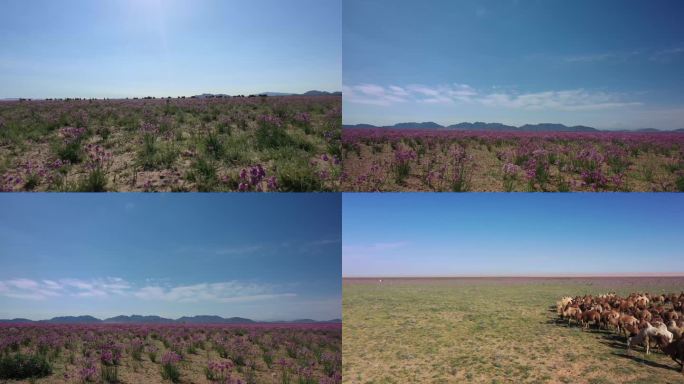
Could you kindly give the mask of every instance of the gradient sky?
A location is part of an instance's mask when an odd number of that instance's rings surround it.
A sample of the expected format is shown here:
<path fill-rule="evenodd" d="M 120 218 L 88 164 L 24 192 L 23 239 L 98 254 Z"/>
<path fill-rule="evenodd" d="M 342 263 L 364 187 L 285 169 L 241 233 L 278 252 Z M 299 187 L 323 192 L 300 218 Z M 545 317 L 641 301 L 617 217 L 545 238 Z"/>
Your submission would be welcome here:
<path fill-rule="evenodd" d="M 344 124 L 371 123 L 382 125 L 408 121 L 433 121 L 443 124 L 471 121 L 498 122 L 515 125 L 530 123 L 555 122 L 570 125 L 582 124 L 604 129 L 653 127 L 664 129 L 683 128 L 684 122 L 684 2 L 677 0 L 574 0 L 437 0 L 426 3 L 410 0 L 345 0 L 343 4 L 343 64 Z"/>
<path fill-rule="evenodd" d="M 42 319 L 60 315 L 91 315 L 102 318 L 123 314 L 157 315 L 175 318 L 185 315 L 241 316 L 258 320 L 289 320 L 303 318 L 326 320 L 341 317 L 341 196 L 337 194 L 128 194 L 0 194 L 0 318 L 24 317 Z"/>
<path fill-rule="evenodd" d="M 339 92 L 341 81 L 341 5 L 339 0 L 104 0 L 97 1 L 83 0 L 3 0 L 0 4 L 0 98 L 170 96 L 199 94 L 205 92 L 234 94 L 272 91 L 301 93 L 313 89 Z"/>
<path fill-rule="evenodd" d="M 394 193 L 368 194 L 343 194 L 343 275 L 347 277 L 370 276 L 386 276 L 531 275 L 684 273 L 682 238 L 684 231 L 684 195 L 663 193 L 611 193 L 531 194 L 477 193 L 458 194 L 448 193 Z"/>

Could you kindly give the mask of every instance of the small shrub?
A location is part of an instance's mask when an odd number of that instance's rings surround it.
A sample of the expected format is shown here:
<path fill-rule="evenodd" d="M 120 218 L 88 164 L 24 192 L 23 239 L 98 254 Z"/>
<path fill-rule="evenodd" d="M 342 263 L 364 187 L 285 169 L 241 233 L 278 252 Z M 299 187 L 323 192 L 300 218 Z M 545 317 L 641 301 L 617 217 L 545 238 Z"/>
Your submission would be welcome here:
<path fill-rule="evenodd" d="M 189 172 L 186 178 L 190 181 L 194 181 L 198 190 L 202 192 L 210 191 L 214 189 L 217 182 L 217 173 L 215 165 L 211 162 L 200 156 L 193 165 L 193 170 Z"/>
<path fill-rule="evenodd" d="M 231 373 L 233 365 L 230 361 L 226 361 L 220 362 L 210 361 L 207 366 L 204 370 L 205 376 L 210 382 L 215 383 L 231 383 Z"/>
<path fill-rule="evenodd" d="M 138 155 L 138 162 L 145 170 L 162 169 L 169 168 L 175 161 L 178 156 L 178 153 L 171 143 L 169 144 L 161 146 L 157 144 L 154 136 L 150 134 L 145 134 L 143 137 L 143 145 Z"/>
<path fill-rule="evenodd" d="M 558 182 L 558 183 L 557 187 L 559 192 L 569 192 L 570 190 L 570 185 L 568 182 L 561 178 Z"/>
<path fill-rule="evenodd" d="M 217 135 L 210 133 L 204 140 L 204 146 L 206 153 L 215 159 L 219 159 L 222 155 L 224 151 L 224 147 L 223 143 Z"/>
<path fill-rule="evenodd" d="M 410 174 L 411 166 L 410 161 L 415 159 L 416 155 L 414 151 L 410 150 L 407 151 L 399 150 L 395 152 L 395 160 L 394 164 L 395 180 L 397 184 L 403 184 L 405 180 Z"/>
<path fill-rule="evenodd" d="M 684 174 L 680 175 L 679 175 L 676 181 L 676 187 L 679 192 L 684 192 Z"/>
<path fill-rule="evenodd" d="M 286 161 L 278 162 L 276 166 L 277 178 L 280 191 L 304 192 L 321 190 L 323 187 L 320 179 L 309 165 L 306 160 L 297 158 Z"/>
<path fill-rule="evenodd" d="M 273 362 L 273 355 L 269 352 L 264 352 L 264 354 L 262 356 L 263 359 L 268 368 L 271 369 Z"/>
<path fill-rule="evenodd" d="M 277 148 L 292 145 L 292 140 L 284 129 L 283 124 L 281 119 L 275 116 L 262 116 L 259 122 L 259 125 L 256 132 L 257 145 L 260 149 Z"/>
<path fill-rule="evenodd" d="M 52 367 L 45 356 L 39 355 L 26 355 L 18 353 L 16 354 L 8 354 L 0 357 L 0 379 L 21 379 L 45 377 L 52 373 Z"/>
<path fill-rule="evenodd" d="M 106 141 L 110 136 L 111 135 L 111 131 L 109 128 L 105 127 L 101 127 L 95 132 L 100 135 L 102 139 Z"/>
<path fill-rule="evenodd" d="M 247 137 L 244 135 L 239 136 L 232 136 L 228 138 L 225 142 L 223 148 L 223 158 L 227 161 L 232 164 L 241 164 L 245 163 L 249 161 L 249 153 L 246 149 L 250 147 L 250 144 Z"/>
<path fill-rule="evenodd" d="M 109 365 L 101 364 L 101 378 L 104 383 L 119 383 L 118 376 L 118 367 L 114 365 Z"/>
<path fill-rule="evenodd" d="M 142 341 L 138 338 L 132 340 L 130 345 L 131 355 L 133 359 L 137 361 L 141 361 L 142 359 L 142 355 L 144 346 Z"/>
<path fill-rule="evenodd" d="M 40 182 L 40 176 L 36 173 L 31 173 L 27 175 L 27 179 L 25 184 L 24 185 L 24 189 L 28 191 L 30 191 L 36 188 Z"/>
<path fill-rule="evenodd" d="M 180 380 L 180 372 L 177 365 L 181 360 L 181 356 L 172 351 L 167 351 L 162 358 L 162 369 L 161 374 L 164 379 L 172 381 L 174 383 L 178 383 Z"/>
<path fill-rule="evenodd" d="M 147 352 L 148 358 L 149 358 L 151 362 L 156 363 L 157 356 L 157 352 L 155 351 L 149 351 Z"/>
<path fill-rule="evenodd" d="M 281 358 L 278 362 L 281 372 L 281 381 L 280 379 L 281 384 L 290 384 L 291 380 L 291 364 L 287 361 L 286 360 Z"/>
<path fill-rule="evenodd" d="M 471 159 L 466 153 L 465 148 L 457 147 L 450 152 L 451 160 L 451 167 L 452 171 L 450 180 L 452 192 L 467 192 L 470 188 L 471 169 L 469 164 Z"/>
<path fill-rule="evenodd" d="M 59 159 L 73 163 L 78 163 L 82 161 L 82 151 L 80 146 L 80 142 L 71 142 L 67 143 L 61 144 L 57 147 L 56 152 Z"/>
<path fill-rule="evenodd" d="M 87 176 L 82 180 L 78 188 L 79 192 L 105 192 L 107 184 L 107 178 L 105 173 L 103 169 L 99 168 L 95 168 L 89 172 Z"/>

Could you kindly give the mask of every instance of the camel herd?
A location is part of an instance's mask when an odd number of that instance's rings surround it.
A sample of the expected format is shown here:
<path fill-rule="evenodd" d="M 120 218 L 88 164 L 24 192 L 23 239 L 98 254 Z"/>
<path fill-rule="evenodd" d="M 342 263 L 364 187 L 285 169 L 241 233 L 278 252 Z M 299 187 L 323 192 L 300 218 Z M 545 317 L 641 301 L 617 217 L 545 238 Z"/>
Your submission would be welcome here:
<path fill-rule="evenodd" d="M 684 292 L 677 294 L 663 294 L 633 293 L 626 297 L 621 297 L 613 293 L 595 296 L 589 295 L 573 297 L 563 297 L 556 304 L 558 316 L 569 324 L 574 323 L 578 325 L 583 329 L 588 329 L 590 325 L 598 329 L 612 330 L 627 338 L 627 354 L 635 346 L 644 346 L 646 354 L 650 353 L 651 348 L 657 348 L 680 365 L 684 374 L 684 317 L 683 313 L 684 301 Z"/>

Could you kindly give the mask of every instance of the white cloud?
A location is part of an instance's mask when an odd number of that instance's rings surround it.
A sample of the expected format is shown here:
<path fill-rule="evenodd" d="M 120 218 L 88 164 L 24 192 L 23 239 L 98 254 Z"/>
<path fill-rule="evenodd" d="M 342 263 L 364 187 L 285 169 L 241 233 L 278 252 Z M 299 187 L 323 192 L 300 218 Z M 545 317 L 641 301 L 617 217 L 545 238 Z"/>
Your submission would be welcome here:
<path fill-rule="evenodd" d="M 427 86 L 414 84 L 401 87 L 393 85 L 386 87 L 373 84 L 365 84 L 354 86 L 344 86 L 345 100 L 352 103 L 388 106 L 398 103 L 412 102 L 434 104 L 453 104 L 458 103 L 475 104 L 495 108 L 502 108 L 532 110 L 588 111 L 620 108 L 643 105 L 639 102 L 625 101 L 623 95 L 615 93 L 589 91 L 581 89 L 524 93 L 506 92 L 502 91 L 490 92 L 479 91 L 466 84 L 455 83 L 450 85 Z"/>
<path fill-rule="evenodd" d="M 378 85 L 370 84 L 359 84 L 361 85 L 347 86 L 342 87 L 345 99 L 355 103 L 385 106 L 409 101 L 410 92 L 398 86 L 390 86 L 386 88 Z"/>
<path fill-rule="evenodd" d="M 23 278 L 0 281 L 0 295 L 12 298 L 35 300 L 41 300 L 53 297 L 63 296 L 84 297 L 106 297 L 110 295 L 123 295 L 132 286 L 122 278 L 108 277 L 107 278 L 86 280 L 68 278 L 56 280 L 43 280 L 39 281 Z"/>
<path fill-rule="evenodd" d="M 406 97 L 404 96 L 409 96 L 409 94 L 404 88 L 392 85 L 391 84 L 388 88 L 394 95 L 399 96 Z"/>
<path fill-rule="evenodd" d="M 278 293 L 275 286 L 251 283 L 247 283 L 236 281 L 227 281 L 229 282 L 209 283 L 202 283 L 198 284 L 172 287 L 148 286 L 142 288 L 134 292 L 134 296 L 146 300 L 160 300 L 178 302 L 196 302 L 200 301 L 233 302 L 252 301 L 297 296 L 293 293 Z"/>
<path fill-rule="evenodd" d="M 266 284 L 260 284 L 248 282 L 232 281 L 173 286 L 169 284 L 162 285 L 147 285 L 140 288 L 136 288 L 124 279 L 113 277 L 86 280 L 69 278 L 54 280 L 45 280 L 15 279 L 0 281 L 0 296 L 19 299 L 34 300 L 43 300 L 55 297 L 104 298 L 114 296 L 124 296 L 135 297 L 145 300 L 159 300 L 175 302 L 195 302 L 202 301 L 225 302 L 241 302 L 293 297 L 297 294 L 289 292 L 281 292 L 277 286 Z"/>
<path fill-rule="evenodd" d="M 549 91 L 543 92 L 522 94 L 516 95 L 517 94 L 494 93 L 484 96 L 479 99 L 480 103 L 487 106 L 511 108 L 515 109 L 538 110 L 548 109 L 568 111 L 591 110 L 599 110 L 641 105 L 639 102 L 622 102 L 616 95 L 603 92 L 590 92 L 580 89 L 576 90 L 558 91 Z"/>
<path fill-rule="evenodd" d="M 26 279 L 14 279 L 6 282 L 7 285 L 11 287 L 16 287 L 14 288 L 29 290 L 38 288 L 39 284 L 36 282 L 32 280 Z"/>
<path fill-rule="evenodd" d="M 82 297 L 104 297 L 115 294 L 117 295 L 121 295 L 125 294 L 127 290 L 131 288 L 132 285 L 120 278 L 109 277 L 102 279 L 83 280 L 75 279 L 62 279 L 58 282 L 65 287 L 76 289 L 71 295 Z"/>

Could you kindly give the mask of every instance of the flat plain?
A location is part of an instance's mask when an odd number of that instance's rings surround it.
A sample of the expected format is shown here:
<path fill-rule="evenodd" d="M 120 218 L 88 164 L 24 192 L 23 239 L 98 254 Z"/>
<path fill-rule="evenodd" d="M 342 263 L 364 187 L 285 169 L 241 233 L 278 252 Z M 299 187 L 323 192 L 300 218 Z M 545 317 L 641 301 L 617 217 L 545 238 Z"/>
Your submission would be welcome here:
<path fill-rule="evenodd" d="M 555 304 L 561 297 L 612 292 L 624 295 L 634 292 L 666 293 L 684 291 L 684 277 L 594 277 L 530 278 L 344 278 L 343 283 L 343 382 L 348 383 L 455 383 L 465 382 L 486 383 L 675 383 L 683 380 L 679 365 L 658 351 L 646 356 L 640 347 L 626 355 L 626 338 L 606 330 L 584 331 L 557 318 Z"/>

